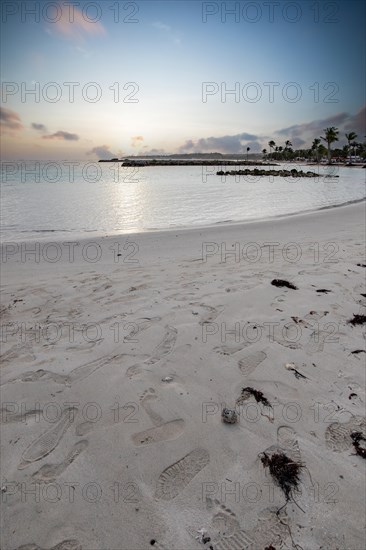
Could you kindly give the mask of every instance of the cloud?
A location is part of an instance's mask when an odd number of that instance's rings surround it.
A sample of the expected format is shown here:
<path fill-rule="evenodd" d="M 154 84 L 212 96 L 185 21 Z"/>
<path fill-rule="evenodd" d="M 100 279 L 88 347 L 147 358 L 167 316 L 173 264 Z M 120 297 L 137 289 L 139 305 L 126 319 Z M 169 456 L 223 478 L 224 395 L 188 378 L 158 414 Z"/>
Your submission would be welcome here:
<path fill-rule="evenodd" d="M 69 141 L 75 141 L 79 140 L 79 136 L 77 134 L 73 134 L 65 131 L 59 131 L 55 133 L 50 135 L 46 135 L 42 136 L 42 139 L 46 139 L 51 140 L 55 139 Z"/>
<path fill-rule="evenodd" d="M 250 147 L 252 152 L 260 151 L 261 147 L 259 141 L 260 137 L 256 135 L 243 132 L 245 133 L 216 137 L 200 138 L 198 141 L 188 140 L 178 149 L 178 153 L 191 153 L 218 152 L 226 154 L 235 153 L 243 153 L 246 147 Z"/>
<path fill-rule="evenodd" d="M 181 43 L 181 39 L 179 35 L 168 25 L 160 21 L 155 21 L 157 22 L 152 23 L 152 26 L 166 34 L 175 44 L 180 45 Z"/>
<path fill-rule="evenodd" d="M 32 123 L 31 125 L 32 129 L 37 130 L 35 131 L 47 132 L 47 129 L 45 125 L 38 123 Z"/>
<path fill-rule="evenodd" d="M 171 32 L 171 28 L 170 26 L 163 23 L 159 21 L 152 23 L 153 27 L 154 27 L 160 30 L 167 31 L 167 32 Z"/>
<path fill-rule="evenodd" d="M 344 133 L 348 131 L 355 131 L 359 138 L 362 140 L 366 133 L 366 110 L 364 105 L 356 114 L 352 115 L 345 112 L 341 112 L 324 119 L 317 119 L 307 123 L 299 124 L 295 125 L 275 131 L 275 134 L 285 136 L 292 141 L 294 146 L 298 146 L 311 143 L 312 140 L 317 137 L 324 134 L 324 129 L 328 127 L 334 126 L 339 129 L 339 141 L 345 141 Z"/>
<path fill-rule="evenodd" d="M 78 41 L 83 41 L 85 35 L 102 35 L 106 33 L 104 26 L 97 20 L 101 15 L 97 10 L 93 9 L 82 12 L 70 4 L 69 9 L 63 5 L 58 7 L 59 19 L 53 23 L 52 28 L 67 38 Z M 52 35 L 52 30 L 47 28 L 48 33 Z M 94 4 L 101 10 L 99 3 Z M 55 11 L 55 20 L 57 15 Z"/>
<path fill-rule="evenodd" d="M 155 148 L 144 151 L 143 155 L 153 156 L 160 156 L 169 154 L 164 150 L 164 149 L 159 149 Z"/>
<path fill-rule="evenodd" d="M 287 136 L 288 135 L 295 137 L 297 137 L 307 133 L 317 134 L 322 133 L 324 128 L 333 126 L 338 127 L 348 120 L 349 115 L 343 112 L 332 116 L 325 119 L 320 119 L 314 120 L 308 123 L 299 124 L 278 130 L 274 133 Z"/>
<path fill-rule="evenodd" d="M 140 135 L 138 136 L 131 137 L 131 143 L 132 147 L 136 147 L 142 144 L 144 137 Z"/>
<path fill-rule="evenodd" d="M 290 140 L 292 143 L 292 148 L 295 149 L 302 149 L 303 147 L 306 143 L 306 141 L 298 137 L 294 137 Z"/>
<path fill-rule="evenodd" d="M 114 158 L 118 158 L 119 156 L 118 154 L 114 153 L 110 150 L 108 145 L 100 145 L 102 146 L 97 146 L 86 153 L 89 155 L 95 155 L 101 160 L 105 160 Z"/>
<path fill-rule="evenodd" d="M 353 131 L 357 134 L 360 141 L 363 141 L 364 137 L 366 134 L 366 104 L 354 115 L 350 117 L 345 126 L 345 128 L 348 132 Z"/>
<path fill-rule="evenodd" d="M 1 128 L 4 132 L 11 131 L 18 131 L 24 128 L 22 124 L 21 120 L 18 114 L 12 110 L 0 107 L 0 122 Z"/>

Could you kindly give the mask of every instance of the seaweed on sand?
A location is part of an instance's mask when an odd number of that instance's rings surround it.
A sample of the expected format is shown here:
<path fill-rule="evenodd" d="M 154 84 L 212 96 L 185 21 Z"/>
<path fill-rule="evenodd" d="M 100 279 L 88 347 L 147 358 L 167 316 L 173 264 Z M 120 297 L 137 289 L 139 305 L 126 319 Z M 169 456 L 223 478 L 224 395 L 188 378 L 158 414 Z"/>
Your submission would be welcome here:
<path fill-rule="evenodd" d="M 289 282 L 285 280 L 279 279 L 275 279 L 271 281 L 271 283 L 272 285 L 280 288 L 283 287 L 289 288 L 290 289 L 297 290 L 298 288 L 296 286 Z"/>
<path fill-rule="evenodd" d="M 354 432 L 351 434 L 351 438 L 353 442 L 353 445 L 355 449 L 357 454 L 363 458 L 366 459 L 366 448 L 365 446 L 361 447 L 360 442 L 362 441 L 366 442 L 366 438 L 363 436 L 361 432 Z"/>
<path fill-rule="evenodd" d="M 366 315 L 360 314 L 354 314 L 353 319 L 349 319 L 348 323 L 353 325 L 354 326 L 358 325 L 362 325 L 366 323 Z"/>
<path fill-rule="evenodd" d="M 256 401 L 261 403 L 265 406 L 268 407 L 272 407 L 272 406 L 268 400 L 261 391 L 255 389 L 251 387 L 244 387 L 241 392 L 241 397 L 237 400 L 240 401 L 245 400 L 249 398 L 251 394 L 255 399 Z"/>
<path fill-rule="evenodd" d="M 282 452 L 277 452 L 269 456 L 264 452 L 261 458 L 262 463 L 264 467 L 268 467 L 271 475 L 277 484 L 282 490 L 286 498 L 286 502 L 284 506 L 291 500 L 303 511 L 294 499 L 293 495 L 294 491 L 299 491 L 300 474 L 304 466 L 300 463 L 296 462 L 288 457 L 287 455 Z"/>
<path fill-rule="evenodd" d="M 286 369 L 292 371 L 297 379 L 303 378 L 304 379 L 308 379 L 307 377 L 298 371 L 292 363 L 286 363 L 285 366 Z"/>

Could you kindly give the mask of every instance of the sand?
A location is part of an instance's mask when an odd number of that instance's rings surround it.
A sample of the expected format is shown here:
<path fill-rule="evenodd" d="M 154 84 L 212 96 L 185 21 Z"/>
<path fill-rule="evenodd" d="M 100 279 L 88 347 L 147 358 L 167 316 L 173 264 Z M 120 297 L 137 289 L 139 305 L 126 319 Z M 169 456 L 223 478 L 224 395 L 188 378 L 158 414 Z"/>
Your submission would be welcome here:
<path fill-rule="evenodd" d="M 178 550 L 212 548 L 216 550 L 282 548 L 357 550 L 365 547 L 365 460 L 355 452 L 350 434 L 357 430 L 365 435 L 365 351 L 365 326 L 348 324 L 354 314 L 365 314 L 365 203 L 284 218 L 198 229 L 100 237 L 52 243 L 46 240 L 2 247 L 2 298 L 1 434 L 2 549 L 150 549 Z M 282 452 L 304 465 L 300 475 L 300 489 L 288 503 L 261 460 L 262 453 Z M 245 386 L 261 391 L 272 407 L 257 403 L 253 396 L 239 400 Z M 223 407 L 237 409 L 238 423 L 228 425 L 220 419 Z M 272 286 L 272 279 L 283 279 L 295 285 L 297 290 Z"/>

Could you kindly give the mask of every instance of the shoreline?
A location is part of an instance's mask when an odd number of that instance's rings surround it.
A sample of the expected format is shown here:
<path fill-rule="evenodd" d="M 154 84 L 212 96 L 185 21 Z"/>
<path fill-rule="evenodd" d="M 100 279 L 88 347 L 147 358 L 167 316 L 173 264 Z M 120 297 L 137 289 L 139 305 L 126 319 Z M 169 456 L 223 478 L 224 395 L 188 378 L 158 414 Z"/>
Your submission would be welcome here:
<path fill-rule="evenodd" d="M 271 222 L 284 219 L 304 216 L 359 204 L 366 203 L 366 196 L 365 198 L 348 201 L 344 203 L 320 207 L 315 209 L 304 210 L 304 211 L 285 214 L 281 214 L 269 217 L 243 220 L 228 220 L 218 221 L 211 224 L 195 225 L 190 227 L 185 225 L 165 228 L 148 228 L 145 230 L 122 230 L 114 232 L 102 232 L 95 230 L 85 231 L 81 233 L 75 231 L 53 230 L 41 230 L 33 232 L 39 234 L 38 239 L 34 237 L 20 239 L 20 238 L 4 240 L 0 241 L 0 247 L 8 243 L 34 242 L 37 240 L 48 240 L 52 237 L 54 233 L 65 233 L 65 236 L 56 236 L 56 241 L 64 240 L 70 236 L 79 241 L 82 240 L 86 241 L 92 239 L 91 233 L 97 238 L 116 238 L 118 237 L 161 233 L 199 231 L 217 228 L 218 227 L 238 226 L 256 223 L 262 223 Z M 24 232 L 25 235 L 32 232 Z"/>

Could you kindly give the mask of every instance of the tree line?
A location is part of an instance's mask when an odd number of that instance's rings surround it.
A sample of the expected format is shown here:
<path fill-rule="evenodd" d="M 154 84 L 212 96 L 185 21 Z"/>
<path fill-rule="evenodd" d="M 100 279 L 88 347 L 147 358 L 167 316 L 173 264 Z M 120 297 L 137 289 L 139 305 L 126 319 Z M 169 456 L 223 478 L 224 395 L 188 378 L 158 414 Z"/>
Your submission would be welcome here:
<path fill-rule="evenodd" d="M 311 148 L 293 150 L 291 140 L 286 141 L 284 146 L 278 146 L 273 139 L 268 142 L 269 150 L 263 148 L 262 153 L 265 159 L 290 161 L 299 158 L 312 159 L 318 163 L 323 157 L 327 156 L 328 162 L 331 165 L 332 159 L 343 160 L 348 159 L 348 163 L 352 165 L 352 156 L 359 156 L 366 161 L 366 142 L 360 143 L 355 141 L 358 137 L 355 132 L 350 132 L 345 134 L 347 144 L 341 148 L 336 148 L 332 149 L 332 144 L 339 141 L 339 130 L 335 127 L 329 127 L 324 130 L 324 135 L 314 139 Z"/>

